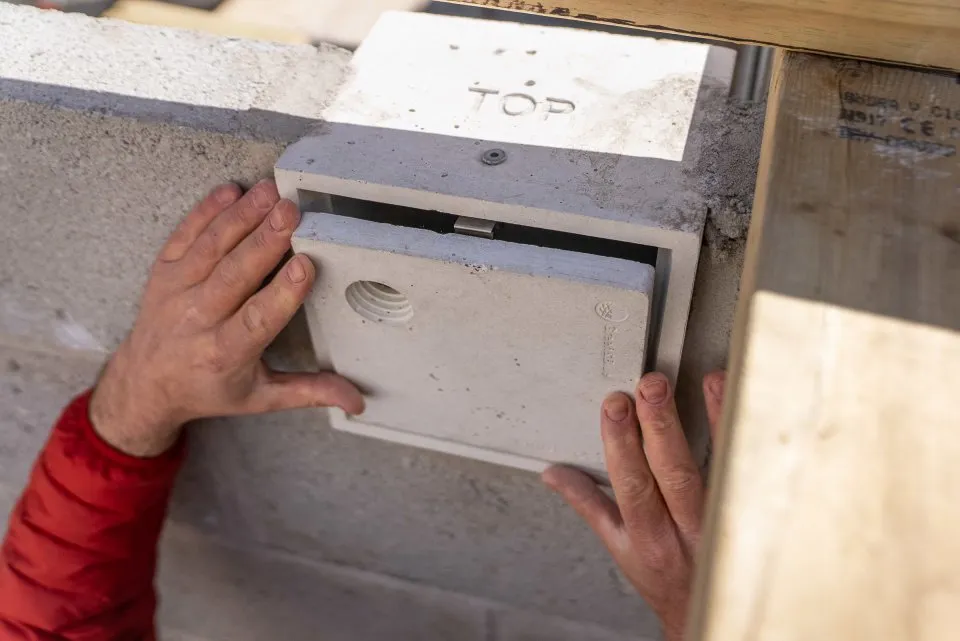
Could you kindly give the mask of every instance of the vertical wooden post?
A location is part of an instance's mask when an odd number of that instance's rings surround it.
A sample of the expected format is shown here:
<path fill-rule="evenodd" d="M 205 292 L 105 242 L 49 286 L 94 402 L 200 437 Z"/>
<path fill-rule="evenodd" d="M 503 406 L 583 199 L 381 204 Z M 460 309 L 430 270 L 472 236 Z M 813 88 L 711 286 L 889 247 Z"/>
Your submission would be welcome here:
<path fill-rule="evenodd" d="M 758 186 L 734 338 L 722 437 L 717 453 L 708 528 L 701 551 L 701 571 L 691 616 L 690 639 L 709 641 L 945 641 L 959 638 L 960 588 L 960 210 L 960 87 L 956 76 L 781 51 L 772 84 Z"/>

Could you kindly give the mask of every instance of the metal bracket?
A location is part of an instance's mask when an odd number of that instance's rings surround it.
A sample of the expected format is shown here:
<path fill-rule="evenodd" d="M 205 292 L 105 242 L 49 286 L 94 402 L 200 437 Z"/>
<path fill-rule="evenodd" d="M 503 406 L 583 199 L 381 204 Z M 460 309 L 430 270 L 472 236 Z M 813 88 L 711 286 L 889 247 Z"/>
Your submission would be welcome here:
<path fill-rule="evenodd" d="M 498 222 L 482 219 L 463 216 L 458 216 L 454 223 L 454 232 L 460 234 L 485 238 L 490 239 L 494 239 L 494 232 Z"/>

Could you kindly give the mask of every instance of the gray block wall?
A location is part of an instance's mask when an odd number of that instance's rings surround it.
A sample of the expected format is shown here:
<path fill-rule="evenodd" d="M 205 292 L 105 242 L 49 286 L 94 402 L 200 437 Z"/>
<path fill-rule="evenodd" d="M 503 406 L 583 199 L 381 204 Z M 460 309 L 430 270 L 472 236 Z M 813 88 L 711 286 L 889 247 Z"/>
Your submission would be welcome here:
<path fill-rule="evenodd" d="M 322 410 L 306 410 L 261 417 L 207 421 L 191 428 L 190 456 L 179 483 L 162 551 L 160 623 L 166 639 L 233 641 L 279 638 L 347 640 L 443 639 L 500 641 L 652 639 L 658 636 L 655 618 L 624 581 L 588 529 L 531 474 L 331 431 Z M 152 257 L 179 217 L 212 186 L 229 179 L 248 185 L 269 174 L 279 152 L 307 128 L 342 81 L 350 54 L 334 48 L 274 45 L 89 19 L 0 4 L 0 491 L 0 513 L 6 516 L 61 406 L 94 382 L 99 368 L 130 327 Z M 705 444 L 698 378 L 724 360 L 741 262 L 741 244 L 727 242 L 724 254 L 704 250 L 680 383 L 681 410 L 699 449 Z M 276 364 L 296 368 L 315 368 L 303 319 L 298 317 L 269 353 Z"/>

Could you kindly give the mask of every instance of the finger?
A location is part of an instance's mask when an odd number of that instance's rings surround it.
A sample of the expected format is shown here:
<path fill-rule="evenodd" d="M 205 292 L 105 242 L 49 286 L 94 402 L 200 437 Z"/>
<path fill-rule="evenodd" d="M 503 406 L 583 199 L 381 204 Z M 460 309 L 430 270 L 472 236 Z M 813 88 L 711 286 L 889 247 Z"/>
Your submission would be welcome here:
<path fill-rule="evenodd" d="M 639 381 L 636 392 L 637 414 L 643 435 L 644 447 L 651 470 L 670 513 L 682 533 L 694 535 L 700 533 L 703 505 L 703 485 L 699 470 L 693 459 L 678 416 L 670 384 L 663 374 L 654 372 L 646 375 Z"/>
<path fill-rule="evenodd" d="M 290 259 L 266 287 L 252 297 L 220 327 L 218 336 L 221 351 L 236 362 L 246 362 L 260 357 L 267 346 L 288 323 L 302 303 L 310 289 L 315 275 L 314 266 L 306 256 L 298 255 Z"/>
<path fill-rule="evenodd" d="M 597 485 L 590 477 L 578 470 L 563 465 L 553 465 L 540 475 L 545 484 L 560 495 L 593 530 L 609 549 L 618 547 L 622 531 L 623 521 L 618 507 Z"/>
<path fill-rule="evenodd" d="M 193 279 L 198 282 L 208 277 L 219 261 L 259 225 L 280 199 L 275 183 L 271 180 L 265 180 L 258 183 L 241 198 L 218 214 L 206 227 L 196 239 L 183 259 L 187 264 Z"/>
<path fill-rule="evenodd" d="M 260 225 L 218 263 L 210 276 L 201 286 L 198 298 L 203 309 L 215 318 L 221 318 L 236 311 L 257 289 L 276 266 L 290 247 L 290 238 L 300 219 L 296 205 L 288 200 L 280 200 Z"/>
<path fill-rule="evenodd" d="M 174 262 L 180 260 L 187 252 L 197 238 L 214 218 L 223 210 L 236 202 L 243 195 L 240 187 L 232 183 L 226 183 L 215 188 L 202 200 L 182 219 L 161 250 L 159 256 L 160 262 Z"/>
<path fill-rule="evenodd" d="M 341 376 L 332 372 L 310 373 L 287 373 L 268 370 L 265 381 L 257 388 L 252 399 L 256 412 L 271 411 L 309 407 L 338 407 L 349 414 L 356 415 L 363 413 L 365 404 L 362 394 L 354 384 Z"/>
<path fill-rule="evenodd" d="M 703 389 L 711 438 L 715 443 L 718 436 L 719 423 L 721 418 L 726 379 L 726 372 L 722 370 L 718 370 L 710 373 L 705 376 L 703 382 Z"/>
<path fill-rule="evenodd" d="M 671 518 L 650 468 L 642 445 L 640 429 L 628 395 L 618 392 L 607 397 L 603 404 L 601 420 L 601 431 L 607 468 L 622 517 L 632 535 L 652 543 L 661 540 L 672 527 Z"/>

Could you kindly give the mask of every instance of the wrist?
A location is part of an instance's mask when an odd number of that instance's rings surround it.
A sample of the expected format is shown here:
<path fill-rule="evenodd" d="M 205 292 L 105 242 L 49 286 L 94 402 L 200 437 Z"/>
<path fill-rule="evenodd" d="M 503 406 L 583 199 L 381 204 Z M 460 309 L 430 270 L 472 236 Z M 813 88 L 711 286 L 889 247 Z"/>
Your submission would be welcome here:
<path fill-rule="evenodd" d="M 89 418 L 96 434 L 107 444 L 123 453 L 139 458 L 149 458 L 160 456 L 175 444 L 180 432 L 180 425 L 166 415 L 152 398 L 152 394 L 146 393 L 127 372 L 124 366 L 124 347 L 121 346 L 105 368 L 91 395 L 89 407 Z"/>

